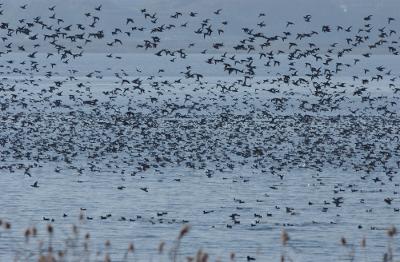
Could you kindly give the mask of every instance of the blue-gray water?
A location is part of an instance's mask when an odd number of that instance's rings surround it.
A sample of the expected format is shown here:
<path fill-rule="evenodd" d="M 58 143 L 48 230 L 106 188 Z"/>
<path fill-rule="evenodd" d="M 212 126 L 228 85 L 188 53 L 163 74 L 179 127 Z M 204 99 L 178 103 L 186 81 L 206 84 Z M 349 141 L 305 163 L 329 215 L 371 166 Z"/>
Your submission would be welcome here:
<path fill-rule="evenodd" d="M 228 260 L 230 252 L 235 252 L 240 262 L 250 255 L 259 261 L 278 260 L 282 250 L 280 232 L 284 228 L 291 237 L 286 252 L 296 261 L 336 261 L 346 259 L 350 250 L 340 246 L 340 237 L 355 245 L 356 257 L 368 256 L 368 261 L 378 261 L 386 250 L 388 240 L 385 229 L 399 221 L 399 180 L 397 176 L 399 161 L 399 128 L 398 105 L 388 103 L 398 99 L 384 81 L 370 86 L 369 92 L 375 99 L 369 108 L 357 96 L 347 95 L 347 99 L 338 102 L 339 109 L 325 111 L 323 105 L 318 113 L 298 109 L 301 99 L 318 104 L 317 97 L 309 96 L 311 89 L 282 85 L 277 95 L 264 90 L 274 85 L 256 83 L 263 77 L 252 79 L 252 87 L 242 87 L 236 92 L 221 93 L 214 84 L 218 81 L 233 82 L 235 77 L 223 77 L 217 70 L 210 71 L 202 84 L 189 80 L 155 88 L 147 76 L 133 73 L 139 64 L 148 73 L 150 55 L 132 55 L 124 58 L 119 66 L 131 69 L 130 78 L 142 78 L 145 94 L 130 90 L 123 93 L 124 86 L 105 68 L 115 66 L 101 53 L 74 65 L 70 68 L 88 68 L 84 61 L 96 61 L 96 68 L 102 71 L 99 78 L 88 78 L 81 71 L 75 80 L 65 84 L 59 96 L 39 91 L 66 76 L 62 75 L 48 78 L 38 75 L 28 76 L 42 81 L 39 86 L 27 86 L 20 75 L 8 75 L 5 84 L 15 81 L 15 90 L 4 92 L 1 103 L 10 105 L 1 112 L 1 201 L 0 217 L 12 222 L 12 232 L 1 232 L 0 261 L 8 261 L 24 246 L 23 229 L 34 224 L 44 233 L 47 218 L 54 219 L 56 247 L 66 237 L 73 223 L 78 223 L 79 213 L 93 220 L 83 220 L 82 231 L 92 233 L 92 249 L 104 251 L 104 242 L 110 238 L 112 256 L 117 262 L 131 241 L 136 245 L 135 256 L 140 261 L 157 260 L 157 245 L 164 239 L 170 249 L 184 222 L 191 225 L 191 231 L 182 243 L 182 257 L 194 254 L 200 247 L 213 257 Z M 376 56 L 372 62 L 396 65 L 396 59 L 389 56 Z M 159 80 L 173 82 L 181 77 L 168 72 L 168 65 L 159 64 L 167 69 L 166 76 Z M 384 114 L 375 108 L 386 104 L 394 114 Z M 286 97 L 283 108 L 270 100 L 275 97 Z M 100 100 L 98 106 L 82 105 L 82 100 Z M 351 83 L 350 76 L 343 74 L 336 80 Z M 173 102 L 181 106 L 173 113 L 167 104 Z M 367 238 L 365 254 L 359 244 L 363 237 Z M 200 56 L 194 56 L 191 65 L 206 59 Z M 344 202 L 337 207 L 332 201 L 340 196 Z M 71 93 L 83 99 L 74 101 L 70 99 Z M 90 90 L 75 86 L 83 82 Z M 55 106 L 54 100 L 61 100 L 61 106 Z M 230 215 L 239 214 L 236 218 L 236 225 Z M 30 187 L 37 180 L 39 188 Z M 150 102 L 150 97 L 157 97 L 157 101 Z M 385 200 L 393 197 L 390 206 Z M 349 95 L 354 91 L 346 86 Z M 57 68 L 62 73 L 66 68 Z"/>
<path fill-rule="evenodd" d="M 385 230 L 400 221 L 399 178 L 400 159 L 399 128 L 399 24 L 397 0 L 302 0 L 221 0 L 215 1 L 161 0 L 52 0 L 5 0 L 0 5 L 0 210 L 0 261 L 29 260 L 30 251 L 37 251 L 42 239 L 42 249 L 47 247 L 46 225 L 53 224 L 56 232 L 50 241 L 55 253 L 76 236 L 71 233 L 71 224 L 80 224 L 79 239 L 81 245 L 85 232 L 91 232 L 91 260 L 111 252 L 112 261 L 121 261 L 130 241 L 135 244 L 134 261 L 168 261 L 168 254 L 183 225 L 191 225 L 190 233 L 183 238 L 179 256 L 181 262 L 201 248 L 210 254 L 211 260 L 229 261 L 231 251 L 236 253 L 236 261 L 278 261 L 282 253 L 296 261 L 348 261 L 352 252 L 358 261 L 381 261 L 389 245 L 393 245 L 395 254 L 399 253 L 398 236 L 390 240 Z M 25 242 L 24 229 L 35 225 L 39 230 L 38 238 Z M 67 261 L 86 261 L 81 252 L 67 254 Z M 283 248 L 280 237 L 282 229 L 289 233 L 289 245 Z M 161 258 L 157 250 L 160 241 L 166 241 L 166 251 Z M 11 223 L 11 230 L 4 230 L 5 220 Z M 340 245 L 342 236 L 346 238 L 348 246 Z M 364 249 L 359 245 L 365 236 L 367 242 Z M 111 240 L 111 249 L 104 246 L 107 239 Z"/>

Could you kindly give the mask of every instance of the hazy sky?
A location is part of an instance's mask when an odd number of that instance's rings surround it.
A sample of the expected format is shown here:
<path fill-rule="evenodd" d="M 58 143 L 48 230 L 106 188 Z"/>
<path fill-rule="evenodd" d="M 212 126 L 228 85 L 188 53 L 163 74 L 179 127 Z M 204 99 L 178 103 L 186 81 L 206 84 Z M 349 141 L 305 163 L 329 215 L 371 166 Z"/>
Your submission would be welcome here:
<path fill-rule="evenodd" d="M 225 41 L 226 45 L 233 44 L 233 41 L 242 39 L 244 35 L 241 28 L 245 27 L 254 28 L 270 35 L 281 33 L 286 30 L 286 22 L 291 21 L 297 24 L 291 30 L 295 32 L 306 32 L 312 30 L 320 31 L 323 24 L 334 26 L 338 25 L 358 27 L 364 24 L 363 17 L 372 13 L 373 17 L 370 23 L 377 28 L 387 26 L 387 17 L 392 16 L 398 19 L 389 26 L 395 29 L 399 29 L 400 19 L 397 15 L 400 8 L 400 1 L 396 0 L 208 0 L 202 1 L 180 0 L 63 0 L 35 0 L 31 1 L 21 0 L 8 0 L 3 2 L 1 22 L 8 21 L 16 26 L 18 19 L 24 18 L 28 21 L 39 15 L 44 21 L 52 14 L 47 8 L 56 4 L 56 16 L 64 19 L 63 26 L 91 21 L 85 18 L 84 13 L 88 12 L 95 13 L 94 6 L 103 5 L 101 13 L 97 15 L 102 19 L 98 24 L 97 30 L 103 29 L 108 37 L 114 28 L 128 29 L 125 24 L 127 17 L 133 18 L 136 26 L 144 26 L 147 30 L 157 25 L 173 23 L 178 26 L 177 30 L 158 35 L 167 46 L 173 46 L 185 40 L 187 42 L 199 42 L 198 47 L 202 49 L 205 45 L 199 36 L 192 32 L 199 27 L 203 19 L 209 18 L 211 23 L 219 26 L 225 19 L 229 23 L 224 29 L 224 33 L 221 38 L 209 39 L 209 41 Z M 144 20 L 143 15 L 140 10 L 145 7 L 149 13 L 157 13 L 158 21 L 156 25 Z M 142 34 L 138 33 L 126 41 L 136 45 L 145 39 L 149 37 L 149 33 Z M 312 14 L 312 23 L 305 23 L 302 17 L 307 14 Z M 182 12 L 183 16 L 176 20 L 169 17 L 177 11 Z M 189 11 L 197 12 L 199 17 L 193 18 L 188 16 Z M 263 21 L 267 25 L 263 29 L 257 28 L 256 24 Z M 90 48 L 95 51 L 104 47 L 103 42 L 99 48 L 95 43 Z M 331 42 L 335 37 L 336 32 L 332 32 L 326 41 Z M 217 16 L 212 12 L 222 7 L 221 15 Z M 179 24 L 188 22 L 188 28 L 179 28 Z M 24 4 L 28 4 L 27 10 L 23 10 L 18 7 Z M 265 13 L 266 17 L 257 17 L 260 12 Z M 122 50 L 127 47 L 117 47 Z M 17 41 L 24 41 L 22 38 Z"/>
<path fill-rule="evenodd" d="M 368 14 L 373 14 L 379 17 L 398 14 L 400 7 L 400 1 L 396 0 L 203 0 L 199 1 L 185 0 L 75 0 L 35 0 L 31 1 L 21 0 L 8 0 L 3 2 L 3 9 L 13 9 L 18 6 L 27 3 L 29 8 L 24 12 L 41 13 L 48 11 L 45 8 L 52 5 L 57 5 L 57 11 L 67 17 L 73 17 L 80 11 L 86 11 L 99 4 L 103 4 L 103 15 L 109 15 L 118 14 L 125 15 L 129 14 L 134 15 L 140 8 L 146 8 L 159 14 L 168 14 L 177 11 L 197 11 L 204 16 L 219 8 L 223 9 L 222 15 L 224 14 L 235 21 L 242 21 L 253 18 L 254 15 L 261 11 L 267 14 L 266 19 L 287 19 L 296 20 L 306 13 L 312 14 L 317 18 L 324 20 L 336 19 L 349 21 Z"/>

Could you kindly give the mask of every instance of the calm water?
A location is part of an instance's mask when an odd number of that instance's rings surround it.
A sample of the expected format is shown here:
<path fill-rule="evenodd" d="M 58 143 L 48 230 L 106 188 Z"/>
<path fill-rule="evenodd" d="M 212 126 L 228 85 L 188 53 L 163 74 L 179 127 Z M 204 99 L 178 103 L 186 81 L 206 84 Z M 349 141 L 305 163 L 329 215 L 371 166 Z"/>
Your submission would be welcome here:
<path fill-rule="evenodd" d="M 26 88 L 23 83 L 17 83 L 15 91 L 8 92 L 0 101 L 10 105 L 1 115 L 1 136 L 0 217 L 12 222 L 12 233 L 0 232 L 0 261 L 7 261 L 24 245 L 23 230 L 27 225 L 37 225 L 42 231 L 49 222 L 43 219 L 54 219 L 56 246 L 61 245 L 73 223 L 78 223 L 79 213 L 89 218 L 82 222 L 82 231 L 92 233 L 92 249 L 104 252 L 104 240 L 111 239 L 111 251 L 116 262 L 120 259 L 130 241 L 136 245 L 135 257 L 141 261 L 158 261 L 157 248 L 161 240 L 166 240 L 168 250 L 183 224 L 191 224 L 191 231 L 182 244 L 182 257 L 194 254 L 200 247 L 210 253 L 212 258 L 228 260 L 230 252 L 237 253 L 238 261 L 245 261 L 248 255 L 255 257 L 257 261 L 278 260 L 282 251 L 280 233 L 283 228 L 290 234 L 290 240 L 286 252 L 296 261 L 332 261 L 345 260 L 349 251 L 339 245 L 342 236 L 355 245 L 357 258 L 365 256 L 358 243 L 366 236 L 368 261 L 380 260 L 388 244 L 385 228 L 400 221 L 399 180 L 397 175 L 399 160 L 399 118 L 397 114 L 384 116 L 375 110 L 367 108 L 355 114 L 348 113 L 364 105 L 355 97 L 344 100 L 337 111 L 306 112 L 297 110 L 301 100 L 315 101 L 307 96 L 308 90 L 279 87 L 287 93 L 274 94 L 256 90 L 259 85 L 233 93 L 222 94 L 211 87 L 219 80 L 234 81 L 230 78 L 210 77 L 202 90 L 197 83 L 184 80 L 179 84 L 161 86 L 162 95 L 144 79 L 146 94 L 128 96 L 120 91 L 110 94 L 102 93 L 122 87 L 113 76 L 104 73 L 105 77 L 89 80 L 80 75 L 78 79 L 91 88 L 91 94 L 78 95 L 76 82 L 66 83 L 60 96 L 39 92 L 53 80 L 43 79 L 40 86 Z M 72 93 L 84 100 L 99 99 L 99 106 L 82 105 L 81 101 L 68 99 Z M 295 92 L 284 103 L 284 109 L 270 101 L 273 97 L 283 97 L 290 92 Z M 397 98 L 390 96 L 378 98 L 373 102 L 375 107 Z M 173 113 L 163 113 L 162 109 L 171 110 L 171 102 L 181 105 Z M 337 207 L 332 201 L 339 196 L 344 202 Z M 65 107 L 54 107 L 53 101 L 60 100 Z M 180 77 L 170 76 L 160 80 L 174 81 Z M 387 93 L 384 88 L 377 94 L 371 93 L 376 97 Z M 16 101 L 10 103 L 13 93 L 18 94 Z M 43 102 L 36 102 L 46 96 L 51 97 Z M 235 222 L 231 218 L 231 214 L 238 214 Z M 391 205 L 385 202 L 386 197 L 392 199 Z M 37 180 L 39 188 L 30 187 Z M 151 102 L 150 97 L 158 97 L 157 101 Z M 28 103 L 25 109 L 19 102 Z M 395 113 L 398 105 L 392 105 Z M 187 95 L 193 96 L 186 102 Z"/>

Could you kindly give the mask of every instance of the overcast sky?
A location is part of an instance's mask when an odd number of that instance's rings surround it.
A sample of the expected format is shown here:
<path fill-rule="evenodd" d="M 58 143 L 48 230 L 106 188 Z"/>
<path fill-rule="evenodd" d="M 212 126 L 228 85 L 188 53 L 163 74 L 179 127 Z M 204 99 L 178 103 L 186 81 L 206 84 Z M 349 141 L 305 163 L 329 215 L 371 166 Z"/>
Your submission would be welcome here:
<path fill-rule="evenodd" d="M 312 30 L 320 31 L 323 24 L 334 26 L 338 25 L 358 27 L 364 24 L 363 17 L 372 13 L 373 17 L 370 23 L 377 28 L 387 26 L 387 17 L 391 16 L 398 19 L 389 26 L 397 30 L 400 22 L 398 15 L 400 0 L 205 0 L 201 1 L 181 0 L 53 0 L 9 0 L 3 1 L 1 22 L 8 21 L 16 26 L 18 19 L 24 18 L 28 20 L 40 15 L 45 21 L 51 13 L 47 8 L 56 4 L 56 15 L 65 21 L 64 26 L 90 21 L 85 18 L 84 13 L 88 12 L 95 13 L 94 7 L 102 4 L 102 11 L 98 15 L 101 19 L 98 25 L 97 30 L 103 29 L 108 35 L 116 26 L 126 30 L 125 22 L 127 17 L 133 18 L 136 26 L 143 26 L 150 30 L 155 25 L 145 21 L 140 11 L 144 7 L 150 13 L 157 13 L 158 21 L 156 25 L 172 23 L 178 25 L 178 29 L 173 32 L 166 33 L 159 35 L 168 46 L 173 46 L 184 40 L 188 42 L 199 42 L 199 48 L 203 46 L 201 37 L 194 35 L 193 30 L 199 27 L 202 19 L 210 18 L 211 23 L 218 25 L 225 20 L 229 23 L 224 29 L 224 34 L 222 38 L 212 38 L 208 41 L 225 41 L 227 45 L 243 38 L 242 27 L 255 28 L 267 34 L 281 33 L 286 30 L 286 22 L 291 21 L 297 24 L 291 31 L 304 32 Z M 150 35 L 137 33 L 133 38 L 126 41 L 132 41 L 136 44 Z M 182 12 L 183 16 L 176 20 L 168 17 L 176 11 Z M 312 15 L 312 23 L 305 23 L 303 17 L 306 13 Z M 89 48 L 96 51 L 101 50 L 105 43 L 102 43 L 100 48 L 94 44 Z M 188 16 L 189 11 L 197 12 L 199 17 L 193 18 Z M 267 24 L 263 29 L 257 28 L 256 24 L 263 21 Z M 325 38 L 331 42 L 335 37 L 335 31 Z M 222 7 L 221 15 L 217 16 L 212 12 Z M 179 28 L 180 24 L 188 22 L 188 28 Z M 28 4 L 27 9 L 23 10 L 18 6 Z M 260 12 L 265 13 L 265 17 L 257 17 Z"/>

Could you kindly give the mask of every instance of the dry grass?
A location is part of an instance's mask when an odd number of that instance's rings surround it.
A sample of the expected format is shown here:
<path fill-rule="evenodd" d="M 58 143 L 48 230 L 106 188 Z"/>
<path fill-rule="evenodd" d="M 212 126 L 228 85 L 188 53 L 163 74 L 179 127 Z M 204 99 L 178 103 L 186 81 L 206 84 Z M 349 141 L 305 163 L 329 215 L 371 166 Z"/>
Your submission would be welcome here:
<path fill-rule="evenodd" d="M 53 247 L 54 230 L 53 225 L 48 224 L 46 230 L 47 240 L 39 239 L 38 229 L 35 227 L 29 227 L 24 231 L 25 243 L 24 248 L 16 252 L 14 262 L 25 261 L 52 262 L 87 261 L 102 261 L 106 262 L 117 261 L 137 261 L 134 255 L 135 251 L 135 247 L 133 243 L 128 243 L 126 250 L 119 258 L 111 258 L 110 250 L 111 248 L 111 241 L 107 240 L 104 244 L 104 251 L 102 252 L 91 250 L 91 237 L 89 233 L 81 234 L 78 226 L 72 225 L 71 232 L 64 240 L 65 246 L 59 250 L 55 251 Z M 205 262 L 209 261 L 209 255 L 200 248 L 194 256 L 180 257 L 180 251 L 182 239 L 190 232 L 190 225 L 184 225 L 175 239 L 171 248 L 167 251 L 165 242 L 161 241 L 157 249 L 158 257 L 149 261 L 169 261 L 173 262 L 182 261 Z M 394 245 L 394 237 L 398 233 L 396 227 L 392 226 L 387 229 L 388 243 L 387 249 L 382 258 L 382 262 L 395 262 Z M 296 261 L 288 255 L 288 250 L 292 248 L 290 244 L 290 235 L 284 230 L 281 231 L 281 239 L 282 249 L 280 259 L 281 262 L 290 261 Z M 349 243 L 347 239 L 342 237 L 339 243 L 345 249 L 347 256 L 346 261 L 355 261 L 356 245 Z M 359 257 L 362 257 L 361 261 L 368 261 L 368 256 L 366 252 L 367 239 L 363 238 L 359 244 L 360 249 L 362 253 Z M 0 219 L 0 241 L 3 233 L 10 231 L 12 227 L 11 223 Z M 235 253 L 231 253 L 229 257 L 229 261 L 236 261 L 236 257 Z M 247 256 L 247 261 L 257 260 L 255 257 Z M 83 221 L 83 216 L 81 216 L 79 221 Z M 167 255 L 168 260 L 164 259 Z"/>

